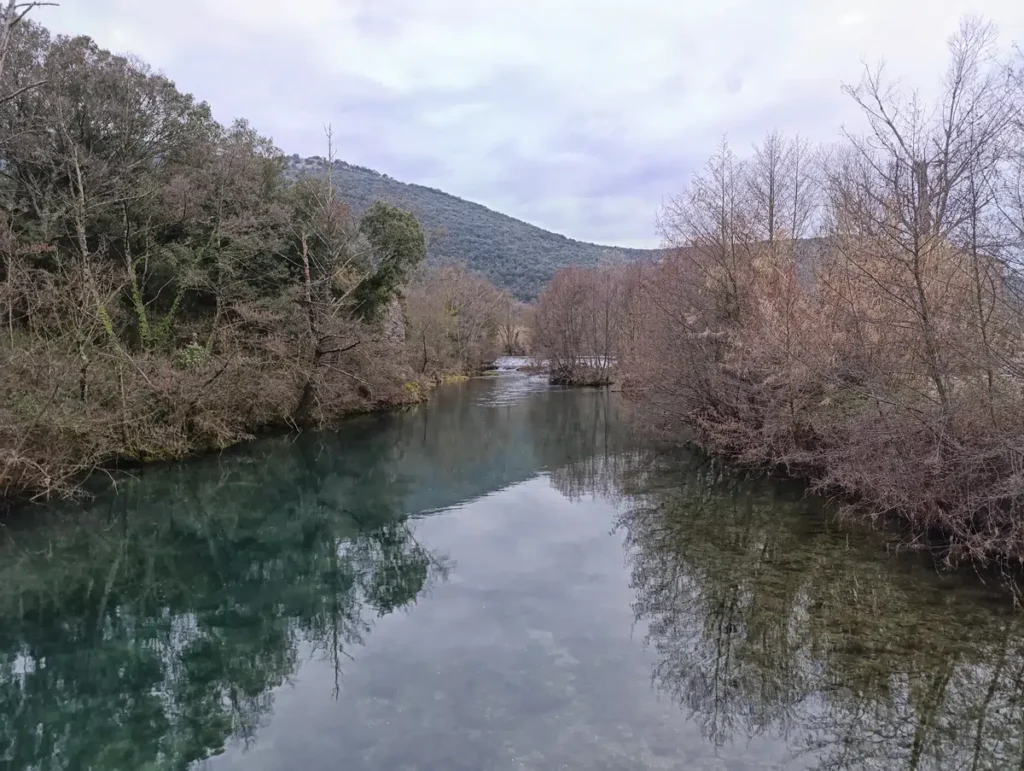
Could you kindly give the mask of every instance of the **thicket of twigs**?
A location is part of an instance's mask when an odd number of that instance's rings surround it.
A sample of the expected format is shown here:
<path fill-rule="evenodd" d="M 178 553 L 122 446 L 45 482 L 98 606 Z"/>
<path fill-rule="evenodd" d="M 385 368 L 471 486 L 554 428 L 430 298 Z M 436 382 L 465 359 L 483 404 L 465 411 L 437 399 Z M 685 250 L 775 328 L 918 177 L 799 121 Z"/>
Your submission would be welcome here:
<path fill-rule="evenodd" d="M 527 340 L 522 326 L 523 305 L 506 292 L 497 289 L 482 276 L 470 271 L 462 264 L 429 265 L 418 273 L 406 292 L 404 307 L 408 321 L 407 344 L 411 365 L 419 375 L 437 379 L 451 373 L 471 374 L 492 363 L 499 354 L 523 354 Z"/>
<path fill-rule="evenodd" d="M 541 293 L 531 317 L 535 354 L 547 362 L 551 383 L 563 385 L 592 386 L 608 385 L 619 377 L 621 355 L 634 339 L 638 331 L 636 324 L 641 272 L 640 266 L 627 264 L 620 259 L 611 258 L 597 268 L 569 268 L 559 271 Z"/>
<path fill-rule="evenodd" d="M 950 42 L 950 62 L 934 103 L 889 82 L 882 68 L 866 70 L 862 83 L 846 89 L 867 117 L 865 134 L 847 133 L 835 145 L 817 149 L 800 140 L 770 134 L 748 159 L 737 158 L 725 142 L 683 193 L 666 204 L 659 220 L 671 256 L 658 264 L 625 271 L 640 288 L 631 301 L 611 303 L 624 325 L 614 344 L 628 396 L 641 419 L 673 437 L 694 429 L 704 445 L 748 463 L 805 476 L 823 489 L 845 493 L 858 511 L 874 516 L 896 514 L 910 523 L 916 542 L 941 535 L 948 561 L 1024 560 L 1024 302 L 1020 270 L 1024 232 L 1024 57 L 1000 53 L 992 27 L 969 19 Z"/>
<path fill-rule="evenodd" d="M 442 274 L 418 266 L 426 254 L 425 236 L 414 216 L 382 201 L 356 217 L 327 174 L 289 182 L 282 153 L 243 120 L 225 128 L 213 120 L 208 108 L 138 61 L 105 52 L 87 38 L 54 37 L 24 16 L 35 4 L 6 1 L 0 11 L 0 502 L 16 495 L 72 494 L 84 473 L 110 461 L 169 459 L 238 442 L 265 427 L 320 424 L 342 415 L 419 398 L 420 372 L 475 368 L 488 353 L 480 338 L 497 345 L 498 303 L 467 321 L 467 293 L 475 304 L 498 294 L 455 267 Z M 424 286 L 452 288 L 438 311 Z"/>

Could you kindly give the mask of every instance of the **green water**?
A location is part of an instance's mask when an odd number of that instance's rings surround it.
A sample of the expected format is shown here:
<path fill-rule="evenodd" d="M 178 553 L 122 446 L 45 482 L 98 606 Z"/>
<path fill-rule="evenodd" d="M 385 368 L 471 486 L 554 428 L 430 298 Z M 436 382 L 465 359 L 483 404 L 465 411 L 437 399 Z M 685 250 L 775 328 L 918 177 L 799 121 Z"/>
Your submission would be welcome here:
<path fill-rule="evenodd" d="M 692 455 L 654 453 L 626 434 L 614 393 L 548 389 L 540 380 L 508 374 L 442 389 L 429 404 L 409 412 L 353 419 L 341 431 L 265 440 L 234 452 L 124 478 L 85 509 L 33 511 L 0 526 L 0 769 L 331 769 L 473 771 L 487 769 L 1024 768 L 1024 628 L 1000 592 L 963 576 L 940 576 L 922 560 L 890 553 L 881 537 L 828 522 L 817 503 L 780 484 L 746 481 Z"/>

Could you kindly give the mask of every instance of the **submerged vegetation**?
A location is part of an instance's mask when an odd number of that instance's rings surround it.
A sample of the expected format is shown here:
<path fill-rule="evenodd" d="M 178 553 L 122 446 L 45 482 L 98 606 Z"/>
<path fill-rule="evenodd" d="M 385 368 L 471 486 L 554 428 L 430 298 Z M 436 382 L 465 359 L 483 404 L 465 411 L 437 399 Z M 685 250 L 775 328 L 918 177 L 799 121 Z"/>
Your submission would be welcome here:
<path fill-rule="evenodd" d="M 793 753 L 814 769 L 977 768 L 1019 768 L 1024 753 L 1020 740 L 1024 695 L 1021 618 L 997 591 L 988 592 L 968 575 L 937 576 L 926 560 L 885 558 L 878 539 L 852 526 L 834 533 L 823 527 L 819 503 L 794 485 L 751 481 L 717 461 L 683 456 L 636 457 L 622 470 L 621 492 L 629 501 L 619 522 L 629 550 L 635 613 L 654 655 L 653 684 L 699 724 L 702 735 L 720 749 L 763 735 L 786 735 Z"/>
<path fill-rule="evenodd" d="M 872 518 L 897 515 L 910 525 L 913 544 L 941 541 L 947 563 L 1024 560 L 1024 303 L 1020 270 L 1024 242 L 1024 58 L 1000 53 L 992 26 L 968 19 L 950 42 L 950 62 L 933 105 L 888 80 L 883 69 L 867 69 L 860 84 L 845 89 L 864 112 L 866 131 L 824 148 L 772 133 L 744 160 L 724 142 L 684 193 L 667 202 L 659 221 L 669 255 L 657 264 L 567 271 L 558 276 L 538 302 L 547 353 L 562 360 L 614 354 L 624 392 L 644 426 L 669 437 L 696 436 L 705 447 L 745 463 L 810 479 L 818 489 L 842 493 L 851 510 Z"/>
<path fill-rule="evenodd" d="M 0 11 L 0 490 L 0 501 L 19 495 L 72 494 L 85 472 L 111 462 L 172 459 L 238 442 L 267 427 L 321 424 L 343 415 L 418 399 L 425 386 L 445 375 L 475 370 L 496 350 L 501 292 L 458 267 L 424 267 L 429 243 L 414 215 L 383 200 L 355 209 L 329 174 L 292 178 L 282 153 L 243 119 L 225 127 L 213 120 L 209 108 L 139 61 L 107 52 L 85 37 L 53 36 L 24 15 L 32 7 L 8 3 Z"/>
<path fill-rule="evenodd" d="M 1019 731 L 1024 713 L 1024 618 L 1008 601 L 1002 584 L 981 582 L 971 572 L 936 572 L 928 555 L 886 554 L 887 535 L 851 520 L 839 523 L 827 516 L 822 499 L 806 495 L 803 484 L 764 477 L 698 451 L 637 448 L 621 440 L 552 472 L 552 485 L 572 500 L 605 499 L 617 503 L 616 530 L 623 537 L 634 600 L 630 605 L 653 659 L 651 684 L 697 725 L 703 738 L 726 757 L 741 747 L 763 762 L 763 738 L 784 736 L 790 754 L 778 766 L 823 769 L 958 768 L 995 769 L 1019 767 L 1024 753 Z"/>

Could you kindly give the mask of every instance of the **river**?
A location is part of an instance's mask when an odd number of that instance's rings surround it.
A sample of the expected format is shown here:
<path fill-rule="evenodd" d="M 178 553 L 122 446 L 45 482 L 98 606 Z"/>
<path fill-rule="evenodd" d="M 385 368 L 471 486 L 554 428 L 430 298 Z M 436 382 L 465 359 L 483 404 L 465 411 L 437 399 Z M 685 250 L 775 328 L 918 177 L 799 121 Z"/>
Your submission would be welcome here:
<path fill-rule="evenodd" d="M 893 552 L 880 535 L 830 521 L 821 504 L 790 485 L 746 479 L 692 453 L 653 451 L 628 433 L 614 392 L 550 388 L 541 378 L 506 372 L 439 389 L 430 402 L 405 412 L 357 417 L 336 431 L 266 439 L 216 456 L 96 482 L 97 498 L 87 506 L 28 511 L 0 526 L 0 769 L 265 769 L 415 771 L 811 768 L 815 769 L 1004 768 L 1024 766 L 1024 625 L 1004 595 L 968 575 L 939 573 L 923 559 Z"/>

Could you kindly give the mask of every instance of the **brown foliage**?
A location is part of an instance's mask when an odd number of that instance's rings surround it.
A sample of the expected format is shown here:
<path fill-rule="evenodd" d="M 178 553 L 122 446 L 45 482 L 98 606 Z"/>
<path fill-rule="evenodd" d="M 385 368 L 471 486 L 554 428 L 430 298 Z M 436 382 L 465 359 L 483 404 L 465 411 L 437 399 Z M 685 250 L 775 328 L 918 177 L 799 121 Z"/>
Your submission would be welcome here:
<path fill-rule="evenodd" d="M 498 303 L 497 320 L 498 336 L 501 352 L 508 356 L 522 356 L 530 353 L 531 343 L 530 327 L 531 323 L 531 307 L 517 300 L 509 292 L 503 292 Z"/>
<path fill-rule="evenodd" d="M 428 266 L 412 281 L 406 292 L 405 312 L 408 320 L 407 343 L 409 361 L 418 373 L 437 379 L 447 373 L 474 373 L 493 361 L 499 352 L 502 341 L 500 329 L 512 299 L 489 283 L 485 278 L 469 271 L 462 265 Z"/>
<path fill-rule="evenodd" d="M 705 445 L 748 463 L 810 477 L 819 488 L 845 492 L 853 510 L 873 516 L 897 514 L 910 523 L 916 543 L 941 533 L 949 562 L 1024 558 L 1024 321 L 1018 269 L 1023 243 L 1019 202 L 1024 126 L 1020 63 L 1001 59 L 993 52 L 994 32 L 981 22 L 967 21 L 950 43 L 951 61 L 939 103 L 932 109 L 888 84 L 880 70 L 867 70 L 861 85 L 847 89 L 867 114 L 870 131 L 825 154 L 771 134 L 749 162 L 736 158 L 725 142 L 687 192 L 664 207 L 660 222 L 671 255 L 643 278 L 636 343 L 624 351 L 625 388 L 639 417 L 671 436 L 694 430 Z"/>
<path fill-rule="evenodd" d="M 567 268 L 558 272 L 539 297 L 533 320 L 534 353 L 547 360 L 553 383 L 580 385 L 604 385 L 610 383 L 617 373 L 619 356 L 635 335 L 632 303 L 637 279 L 643 267 L 610 263 L 593 268 Z"/>

